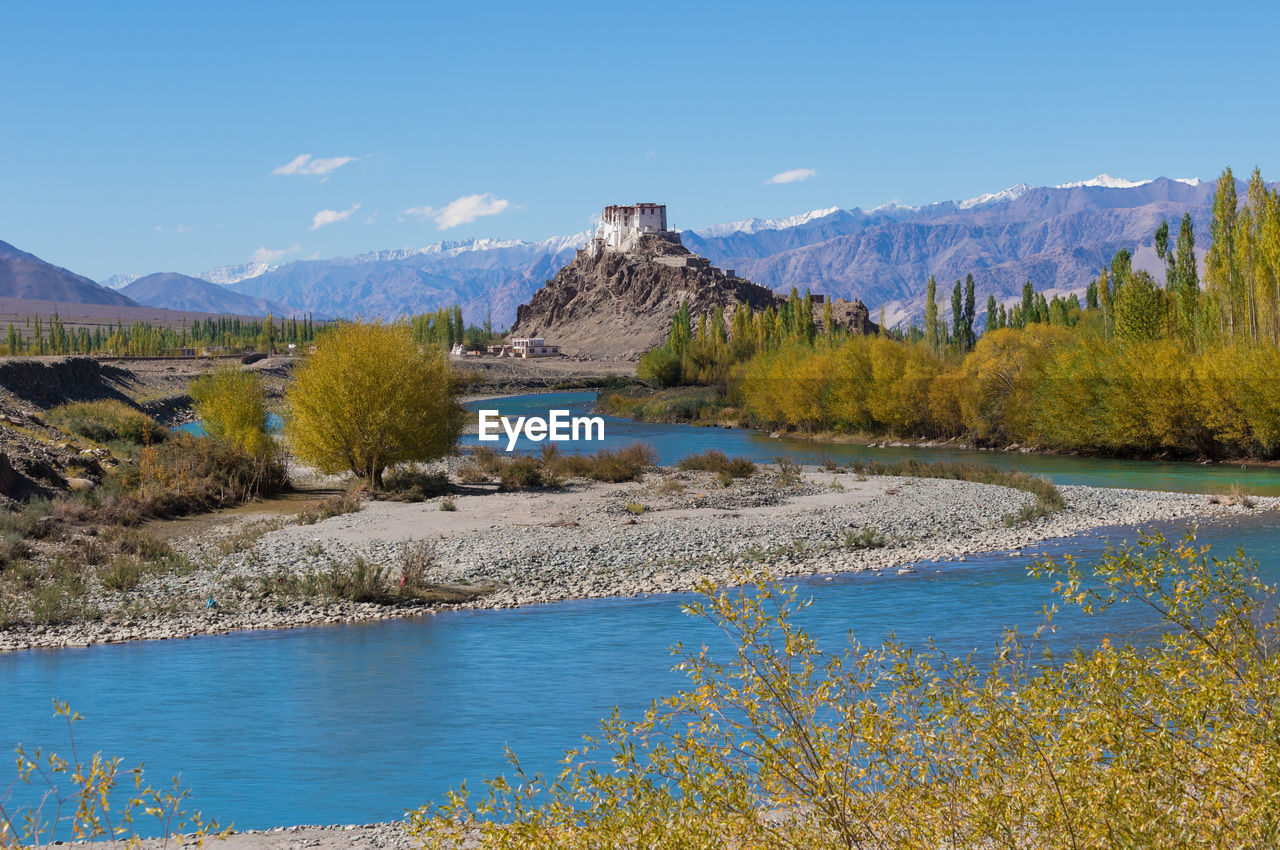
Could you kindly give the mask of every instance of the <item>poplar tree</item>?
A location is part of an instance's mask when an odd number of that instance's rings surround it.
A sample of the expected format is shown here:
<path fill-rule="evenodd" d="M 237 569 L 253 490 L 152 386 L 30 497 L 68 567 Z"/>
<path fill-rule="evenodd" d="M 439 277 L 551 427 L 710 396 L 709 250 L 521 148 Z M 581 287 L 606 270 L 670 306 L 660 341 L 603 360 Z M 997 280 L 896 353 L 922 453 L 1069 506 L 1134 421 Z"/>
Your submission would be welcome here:
<path fill-rule="evenodd" d="M 963 313 L 963 320 L 964 324 L 962 345 L 965 351 L 971 350 L 974 346 L 976 339 L 973 327 L 975 319 L 976 300 L 975 291 L 975 283 L 972 274 L 967 274 L 965 279 Z"/>
<path fill-rule="evenodd" d="M 957 280 L 954 286 L 952 296 L 952 335 L 951 344 L 958 349 L 963 350 L 965 338 L 963 331 L 963 313 L 961 281 Z"/>
<path fill-rule="evenodd" d="M 936 300 L 936 281 L 934 276 L 930 275 L 927 282 L 927 286 L 925 310 L 925 337 L 929 346 L 936 351 L 941 345 L 939 334 L 938 308 Z"/>
<path fill-rule="evenodd" d="M 1175 293 L 1179 331 L 1184 342 L 1190 346 L 1195 347 L 1198 325 L 1199 287 L 1198 266 L 1195 254 L 1195 239 L 1192 221 L 1189 213 L 1184 213 L 1181 223 L 1176 244 L 1176 252 L 1169 252 L 1174 256 L 1173 263 L 1177 288 Z"/>
<path fill-rule="evenodd" d="M 1210 229 L 1211 243 L 1206 260 L 1206 283 L 1217 304 L 1218 332 L 1229 338 L 1235 338 L 1239 308 L 1240 277 L 1235 254 L 1237 207 L 1238 202 L 1234 176 L 1229 166 L 1218 179 L 1213 205 Z"/>

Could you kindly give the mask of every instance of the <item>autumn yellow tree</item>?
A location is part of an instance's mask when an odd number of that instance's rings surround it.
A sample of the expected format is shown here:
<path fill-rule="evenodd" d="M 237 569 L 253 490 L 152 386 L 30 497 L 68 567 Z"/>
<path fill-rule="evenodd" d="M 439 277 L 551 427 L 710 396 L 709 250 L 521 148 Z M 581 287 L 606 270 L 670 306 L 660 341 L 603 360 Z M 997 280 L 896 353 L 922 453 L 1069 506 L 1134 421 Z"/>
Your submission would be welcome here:
<path fill-rule="evenodd" d="M 328 330 L 319 338 L 314 352 L 303 361 L 286 396 L 285 434 L 296 457 L 330 473 L 349 470 L 363 479 L 369 488 L 381 488 L 383 472 L 396 463 L 431 460 L 448 452 L 457 443 L 465 413 L 457 401 L 455 381 L 444 352 L 436 346 L 423 347 L 413 340 L 408 325 L 376 322 L 347 322 Z"/>
<path fill-rule="evenodd" d="M 224 369 L 197 378 L 188 386 L 195 410 L 209 436 L 228 440 L 253 455 L 260 456 L 270 453 L 275 446 L 268 432 L 268 411 L 266 398 L 260 375 L 256 372 Z"/>

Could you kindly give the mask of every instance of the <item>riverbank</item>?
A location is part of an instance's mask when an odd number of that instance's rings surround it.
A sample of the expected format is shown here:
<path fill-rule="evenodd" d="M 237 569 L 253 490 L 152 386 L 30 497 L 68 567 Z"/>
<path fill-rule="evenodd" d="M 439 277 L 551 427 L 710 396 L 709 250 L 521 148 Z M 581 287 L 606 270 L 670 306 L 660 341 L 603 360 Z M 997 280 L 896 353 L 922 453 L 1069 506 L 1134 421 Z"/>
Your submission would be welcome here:
<path fill-rule="evenodd" d="M 815 444 L 854 445 L 882 448 L 936 448 L 1013 455 L 1041 455 L 1049 457 L 1082 457 L 1109 460 L 1140 461 L 1168 461 L 1249 468 L 1280 469 L 1280 459 L 1242 456 L 1211 456 L 1203 453 L 1162 451 L 1143 453 L 1111 453 L 1100 451 L 1066 451 L 1040 445 L 1002 442 L 996 445 L 982 445 L 966 437 L 906 437 L 877 432 L 855 432 L 794 428 L 775 423 L 753 423 L 743 409 L 725 403 L 711 387 L 692 386 L 658 390 L 634 387 L 601 392 L 595 408 L 598 412 L 632 421 L 706 428 L 735 428 L 751 430 L 762 435 Z"/>
<path fill-rule="evenodd" d="M 1280 498 L 1256 498 L 1254 508 L 1217 503 L 1204 495 L 1069 486 L 1060 488 L 1068 505 L 1051 515 L 1021 523 L 1014 520 L 1035 497 L 1028 493 L 990 484 L 921 478 L 866 477 L 846 468 L 763 469 L 726 487 L 711 473 L 654 467 L 639 483 L 607 484 L 573 481 L 561 489 L 500 492 L 491 484 L 456 485 L 449 496 L 416 503 L 369 501 L 361 510 L 301 524 L 246 516 L 167 540 L 193 567 L 188 571 L 149 578 L 94 620 L 39 626 L 14 626 L 0 632 L 0 651 L 182 637 L 247 629 L 284 628 L 424 615 L 445 607 L 498 608 L 577 599 L 690 591 L 704 580 L 731 585 L 762 573 L 778 577 L 857 572 L 888 574 L 915 569 L 912 564 L 996 551 L 1017 553 L 1044 540 L 1089 532 L 1096 529 L 1186 518 L 1223 516 L 1280 506 Z M 393 603 L 333 601 L 316 593 L 330 576 L 350 576 L 358 566 L 407 576 L 432 591 Z M 437 472 L 456 472 L 457 458 L 438 466 Z"/>

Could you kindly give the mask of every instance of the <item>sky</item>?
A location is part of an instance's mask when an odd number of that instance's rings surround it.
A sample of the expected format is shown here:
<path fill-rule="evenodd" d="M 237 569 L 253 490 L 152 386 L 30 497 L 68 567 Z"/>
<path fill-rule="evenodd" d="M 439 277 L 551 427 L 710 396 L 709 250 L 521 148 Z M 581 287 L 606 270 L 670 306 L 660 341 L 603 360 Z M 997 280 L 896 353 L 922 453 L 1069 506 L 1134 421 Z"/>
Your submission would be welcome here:
<path fill-rule="evenodd" d="M 686 3 L 122 3 L 6 3 L 0 84 L 0 239 L 91 278 L 168 271 L 196 274 L 218 265 L 338 256 L 466 238 L 541 239 L 584 231 L 607 203 L 665 202 L 672 228 L 694 228 L 750 217 L 781 217 L 815 209 L 964 199 L 1019 183 L 1051 185 L 1106 173 L 1130 179 L 1216 177 L 1226 165 L 1280 180 L 1280 67 L 1268 42 L 1280 28 L 1280 7 L 1273 3 L 708 2 Z"/>

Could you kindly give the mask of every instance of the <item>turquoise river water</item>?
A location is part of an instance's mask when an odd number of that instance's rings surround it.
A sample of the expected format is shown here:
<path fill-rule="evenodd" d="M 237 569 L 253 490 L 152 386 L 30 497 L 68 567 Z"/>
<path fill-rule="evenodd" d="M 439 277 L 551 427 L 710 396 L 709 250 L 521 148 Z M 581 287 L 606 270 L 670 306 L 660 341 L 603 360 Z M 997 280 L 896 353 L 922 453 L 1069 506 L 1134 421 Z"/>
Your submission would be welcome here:
<path fill-rule="evenodd" d="M 714 629 L 681 613 L 688 596 L 666 596 L 584 601 L 498 611 L 448 611 L 432 616 L 370 624 L 260 632 L 0 655 L 0 751 L 20 744 L 66 750 L 66 732 L 52 716 L 52 699 L 66 700 L 85 717 L 75 733 L 81 754 L 97 750 L 145 764 L 154 781 L 180 774 L 194 806 L 240 829 L 304 823 L 362 823 L 393 819 L 468 779 L 469 784 L 504 770 L 503 746 L 510 745 L 529 769 L 553 771 L 563 750 L 576 745 L 614 705 L 636 717 L 654 697 L 682 686 L 667 649 L 673 642 L 720 644 Z M 921 564 L 911 575 L 852 575 L 798 582 L 814 603 L 802 620 L 826 648 L 839 649 L 851 634 L 872 645 L 890 633 L 916 645 L 932 636 L 949 652 L 992 649 L 1004 625 L 1034 628 L 1052 597 L 1048 583 L 1026 577 L 1032 553 L 996 552 L 959 562 Z M 1025 469 L 1063 482 L 1207 492 L 1239 480 L 1256 492 L 1280 492 L 1280 475 L 1273 471 L 922 449 L 876 449 L 779 440 L 745 431 L 609 421 L 605 446 L 650 441 L 666 464 L 708 447 L 765 461 L 783 453 L 800 460 L 864 457 L 974 460 Z M 1201 527 L 1199 536 L 1222 553 L 1241 545 L 1258 561 L 1265 580 L 1280 581 L 1280 517 L 1263 514 Z M 1060 650 L 1109 636 L 1147 640 L 1152 621 L 1135 606 L 1122 606 L 1096 618 L 1062 614 L 1051 644 Z M 585 414 L 590 394 L 530 395 L 473 405 L 519 415 L 563 407 Z M 1049 541 L 1036 551 L 1096 558 L 1106 543 L 1098 536 Z M 1103 537 L 1133 541 L 1135 529 L 1111 529 Z M 0 773 L 0 800 L 10 778 Z"/>

